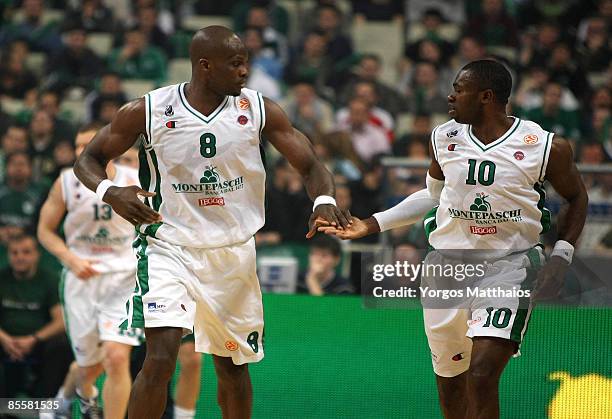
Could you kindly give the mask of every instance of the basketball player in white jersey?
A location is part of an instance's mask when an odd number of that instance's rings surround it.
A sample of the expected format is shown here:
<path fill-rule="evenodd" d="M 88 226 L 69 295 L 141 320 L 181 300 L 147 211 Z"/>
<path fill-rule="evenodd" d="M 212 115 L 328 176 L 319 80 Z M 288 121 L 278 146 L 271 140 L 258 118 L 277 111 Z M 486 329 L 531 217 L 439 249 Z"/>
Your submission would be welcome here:
<path fill-rule="evenodd" d="M 500 286 L 504 289 L 527 287 L 528 272 L 534 272 L 543 258 L 538 246 L 540 234 L 548 229 L 550 214 L 544 207 L 543 181 L 548 181 L 559 194 L 567 200 L 569 208 L 559 221 L 559 238 L 549 260 L 539 272 L 534 292 L 537 300 L 556 296 L 560 289 L 565 271 L 572 258 L 574 245 L 582 230 L 586 216 L 588 196 L 573 160 L 572 151 L 567 141 L 544 130 L 535 123 L 506 115 L 505 109 L 512 87 L 511 73 L 501 64 L 491 59 L 470 62 L 460 71 L 453 84 L 454 90 L 448 97 L 450 121 L 435 128 L 432 133 L 430 152 L 432 159 L 426 182 L 427 188 L 411 195 L 395 207 L 363 220 L 354 218 L 350 228 L 343 230 L 322 226 L 319 230 L 348 240 L 418 222 L 425 216 L 425 228 L 430 244 L 436 251 L 429 253 L 424 263 L 436 263 L 445 250 L 468 249 L 497 256 L 487 261 L 492 265 L 483 276 L 490 287 Z M 493 300 L 476 296 L 468 308 L 439 309 L 424 308 L 424 319 L 442 410 L 446 418 L 493 419 L 499 417 L 498 385 L 501 374 L 510 358 L 517 352 L 531 314 L 531 303 L 519 307 L 519 298 Z M 422 276 L 422 284 L 435 285 L 435 278 Z M 505 307 L 495 307 L 502 300 Z"/>
<path fill-rule="evenodd" d="M 181 335 L 194 329 L 196 351 L 213 354 L 218 381 L 218 399 L 224 418 L 247 418 L 251 416 L 252 392 L 247 364 L 263 359 L 263 306 L 256 272 L 254 235 L 264 224 L 265 172 L 260 151 L 262 136 L 272 143 L 304 177 L 306 189 L 314 204 L 307 237 L 314 235 L 319 224 L 349 226 L 348 218 L 335 206 L 333 177 L 316 157 L 309 141 L 293 127 L 278 105 L 255 91 L 245 88 L 248 72 L 248 53 L 241 40 L 228 28 L 212 26 L 197 31 L 190 46 L 192 77 L 189 82 L 158 89 L 122 107 L 110 125 L 102 129 L 77 160 L 75 171 L 78 178 L 139 230 L 137 290 L 129 300 L 126 327 L 145 327 L 147 350 L 145 362 L 132 388 L 128 410 L 130 419 L 152 419 L 161 417 L 165 402 L 165 387 L 174 371 Z M 144 139 L 141 155 L 141 187 L 119 187 L 107 178 L 105 167 L 108 161 L 123 153 L 141 134 Z"/>
<path fill-rule="evenodd" d="M 41 210 L 38 228 L 38 237 L 44 247 L 58 258 L 64 266 L 60 288 L 60 297 L 63 305 L 66 327 L 78 367 L 76 391 L 84 417 L 101 417 L 96 401 L 97 393 L 95 381 L 103 370 L 107 376 L 102 395 L 104 403 L 104 417 L 121 419 L 125 416 L 131 384 L 129 361 L 131 347 L 139 345 L 144 331 L 134 328 L 123 331 L 118 327 L 125 313 L 125 301 L 134 290 L 135 260 L 132 248 L 134 237 L 134 226 L 113 212 L 111 206 L 103 202 L 80 182 L 71 168 L 63 170 L 53 186 Z M 137 170 L 109 163 L 106 170 L 115 183 L 125 186 L 138 184 Z M 75 141 L 76 155 L 80 154 L 101 126 L 90 125 L 80 129 Z M 60 237 L 57 230 L 62 221 L 66 240 Z"/>

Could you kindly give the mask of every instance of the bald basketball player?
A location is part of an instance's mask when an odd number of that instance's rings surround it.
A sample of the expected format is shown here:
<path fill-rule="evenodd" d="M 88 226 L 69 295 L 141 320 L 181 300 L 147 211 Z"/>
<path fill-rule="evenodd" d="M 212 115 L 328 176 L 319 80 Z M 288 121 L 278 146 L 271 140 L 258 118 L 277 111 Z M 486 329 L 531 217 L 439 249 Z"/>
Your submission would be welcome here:
<path fill-rule="evenodd" d="M 248 53 L 241 40 L 229 28 L 212 26 L 197 31 L 190 45 L 192 76 L 189 82 L 160 88 L 122 107 L 110 125 L 102 129 L 81 155 L 74 170 L 78 178 L 123 217 L 135 225 L 138 231 L 138 253 L 137 286 L 127 305 L 129 314 L 122 327 L 144 327 L 147 341 L 147 355 L 142 369 L 133 385 L 128 410 L 130 419 L 160 418 L 166 402 L 166 386 L 174 372 L 181 336 L 194 330 L 196 351 L 212 354 L 218 380 L 218 399 L 224 418 L 250 418 L 253 394 L 247 364 L 263 359 L 263 306 L 256 272 L 254 234 L 264 225 L 265 171 L 260 152 L 262 135 L 302 174 L 309 195 L 314 202 L 307 238 L 313 237 L 319 225 L 348 227 L 350 217 L 337 209 L 334 198 L 335 188 L 332 176 L 316 157 L 308 139 L 293 127 L 279 106 L 259 93 L 246 88 Z M 140 151 L 140 179 L 142 187 L 119 187 L 106 177 L 105 164 L 129 148 L 140 135 L 143 139 Z"/>

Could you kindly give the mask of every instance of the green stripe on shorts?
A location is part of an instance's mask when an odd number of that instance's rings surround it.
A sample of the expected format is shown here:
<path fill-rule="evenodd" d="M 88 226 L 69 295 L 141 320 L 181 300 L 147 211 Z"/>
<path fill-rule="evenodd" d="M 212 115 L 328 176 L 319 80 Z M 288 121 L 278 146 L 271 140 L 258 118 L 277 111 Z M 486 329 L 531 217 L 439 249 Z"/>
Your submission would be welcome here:
<path fill-rule="evenodd" d="M 145 235 L 140 235 L 141 245 L 137 254 L 138 258 L 137 267 L 137 280 L 138 294 L 133 296 L 132 301 L 132 315 L 130 325 L 133 328 L 144 328 L 144 318 L 142 296 L 149 291 L 148 280 L 149 280 L 148 271 L 148 256 L 146 255 L 146 251 L 148 244 L 147 239 Z"/>
<path fill-rule="evenodd" d="M 527 252 L 527 256 L 529 259 L 531 264 L 531 268 L 526 268 L 527 276 L 521 284 L 520 289 L 527 289 L 532 290 L 537 274 L 538 270 L 541 266 L 540 255 L 539 251 L 534 247 Z M 510 335 L 510 339 L 518 343 L 521 343 L 522 337 L 522 332 L 526 322 L 527 316 L 529 312 L 529 308 L 519 308 L 517 311 Z M 530 297 L 521 297 L 519 300 L 519 307 L 526 304 L 529 304 Z"/>

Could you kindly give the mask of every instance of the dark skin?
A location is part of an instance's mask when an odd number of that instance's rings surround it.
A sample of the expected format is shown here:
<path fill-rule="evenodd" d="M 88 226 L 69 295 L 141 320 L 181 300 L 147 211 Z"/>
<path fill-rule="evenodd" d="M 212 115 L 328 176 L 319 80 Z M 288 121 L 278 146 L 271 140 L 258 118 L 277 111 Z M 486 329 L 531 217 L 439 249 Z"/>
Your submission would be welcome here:
<path fill-rule="evenodd" d="M 216 109 L 226 96 L 238 96 L 245 85 L 248 73 L 247 63 L 248 57 L 246 49 L 238 37 L 228 29 L 220 26 L 211 26 L 198 31 L 194 36 L 190 48 L 192 67 L 192 78 L 185 91 L 188 103 L 203 114 L 208 115 Z M 147 354 L 142 370 L 133 384 L 127 415 L 132 419 L 147 419 L 161 417 L 166 401 L 166 386 L 173 373 L 180 343 L 181 329 L 172 327 L 144 328 L 147 339 Z M 83 151 L 75 166 L 75 174 L 89 188 L 95 191 L 99 183 L 107 177 L 105 170 L 107 163 L 129 149 L 138 137 L 145 132 L 145 99 L 138 99 L 123 106 L 110 124 L 102 129 Z M 264 99 L 266 119 L 263 133 L 273 146 L 279 150 L 304 178 L 305 187 L 311 199 L 321 195 L 335 196 L 335 188 L 332 175 L 316 157 L 308 139 L 293 127 L 280 107 L 270 99 Z M 230 358 L 214 356 L 218 382 L 218 400 L 225 419 L 251 417 L 252 393 L 247 365 L 234 365 Z M 115 212 L 133 224 L 149 224 L 162 221 L 161 215 L 140 201 L 139 196 L 150 197 L 155 195 L 136 186 L 112 187 L 104 194 L 104 201 L 111 205 Z M 350 225 L 350 215 L 345 215 L 333 205 L 326 204 L 317 206 L 310 219 L 307 237 L 312 237 L 320 226 L 332 226 L 343 229 Z"/>
<path fill-rule="evenodd" d="M 441 408 L 446 419 L 499 418 L 498 383 L 506 364 L 518 348 L 515 342 L 498 337 L 474 337 L 469 370 L 455 377 L 436 376 Z M 453 91 L 448 97 L 449 113 L 458 123 L 471 124 L 475 135 L 484 144 L 489 144 L 502 136 L 513 125 L 513 119 L 506 115 L 505 104 L 498 102 L 492 89 L 481 89 L 471 73 L 464 70 L 459 73 L 453 85 Z M 568 203 L 569 207 L 560 223 L 559 239 L 575 245 L 586 220 L 588 200 L 587 192 L 574 162 L 572 150 L 569 141 L 555 135 L 552 142 L 545 178 Z M 538 274 L 538 280 L 532 297 L 536 302 L 557 297 L 561 289 L 568 264 L 562 257 L 552 256 Z M 363 220 L 353 217 L 353 224 L 347 229 L 341 230 L 325 226 L 318 230 L 344 239 L 354 239 L 380 232 L 380 227 L 373 216 Z M 431 163 L 428 172 L 434 179 L 445 180 L 444 174 L 436 159 L 430 142 Z"/>

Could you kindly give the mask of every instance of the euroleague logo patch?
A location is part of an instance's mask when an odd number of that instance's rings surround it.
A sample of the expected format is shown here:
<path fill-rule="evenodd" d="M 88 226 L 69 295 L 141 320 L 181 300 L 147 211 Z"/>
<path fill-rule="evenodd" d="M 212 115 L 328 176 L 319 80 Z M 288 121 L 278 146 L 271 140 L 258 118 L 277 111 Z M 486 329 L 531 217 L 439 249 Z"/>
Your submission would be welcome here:
<path fill-rule="evenodd" d="M 239 124 L 244 125 L 248 122 L 248 118 L 244 115 L 240 115 L 237 120 Z"/>
<path fill-rule="evenodd" d="M 524 143 L 529 145 L 534 144 L 538 142 L 538 136 L 534 134 L 529 134 L 524 137 Z"/>
<path fill-rule="evenodd" d="M 525 156 L 523 152 L 521 151 L 516 151 L 514 154 L 514 158 L 519 161 L 524 159 Z"/>
<path fill-rule="evenodd" d="M 245 110 L 249 108 L 250 107 L 250 103 L 248 99 L 246 98 L 241 98 L 239 101 L 238 105 L 241 110 Z"/>
<path fill-rule="evenodd" d="M 225 344 L 225 348 L 229 351 L 235 351 L 238 349 L 238 345 L 236 342 L 232 341 L 226 341 Z"/>

